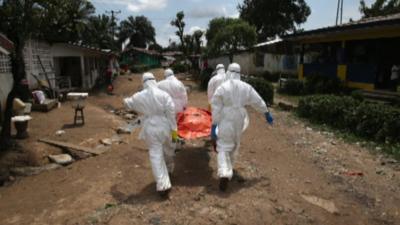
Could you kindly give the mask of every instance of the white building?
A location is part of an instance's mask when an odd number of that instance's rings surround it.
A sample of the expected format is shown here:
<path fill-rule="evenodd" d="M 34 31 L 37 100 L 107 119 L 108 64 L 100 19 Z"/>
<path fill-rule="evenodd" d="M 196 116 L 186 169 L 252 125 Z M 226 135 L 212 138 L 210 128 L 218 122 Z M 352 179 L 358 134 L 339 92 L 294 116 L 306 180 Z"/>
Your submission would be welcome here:
<path fill-rule="evenodd" d="M 3 119 L 3 115 L 6 105 L 6 100 L 8 95 L 12 88 L 13 84 L 13 77 L 11 73 L 11 64 L 9 55 L 12 49 L 13 45 L 13 43 L 7 39 L 4 35 L 0 34 L 0 121 L 1 123 Z"/>
<path fill-rule="evenodd" d="M 241 65 L 242 69 L 242 73 L 248 75 L 253 75 L 267 71 L 271 73 L 285 74 L 296 75 L 298 71 L 298 67 L 299 55 L 294 53 L 294 48 L 293 50 L 292 45 L 285 42 L 280 39 L 275 40 L 255 45 L 251 51 L 247 50 L 241 51 L 233 55 L 233 61 Z M 209 59 L 208 64 L 210 68 L 215 68 L 215 66 L 221 63 L 227 67 L 230 63 L 229 56 L 227 55 Z"/>

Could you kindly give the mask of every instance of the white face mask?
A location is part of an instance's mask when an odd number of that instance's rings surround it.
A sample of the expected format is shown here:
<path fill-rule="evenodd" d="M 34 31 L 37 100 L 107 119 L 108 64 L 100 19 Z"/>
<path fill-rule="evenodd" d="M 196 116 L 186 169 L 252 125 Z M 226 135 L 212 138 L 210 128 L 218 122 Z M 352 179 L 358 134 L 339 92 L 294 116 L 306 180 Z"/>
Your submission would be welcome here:
<path fill-rule="evenodd" d="M 236 72 L 228 71 L 227 74 L 228 79 L 236 80 L 240 80 L 241 78 L 241 74 Z"/>
<path fill-rule="evenodd" d="M 143 89 L 145 89 L 152 85 L 153 84 L 155 84 L 155 79 L 153 78 L 147 78 L 149 79 L 145 79 L 143 82 Z"/>

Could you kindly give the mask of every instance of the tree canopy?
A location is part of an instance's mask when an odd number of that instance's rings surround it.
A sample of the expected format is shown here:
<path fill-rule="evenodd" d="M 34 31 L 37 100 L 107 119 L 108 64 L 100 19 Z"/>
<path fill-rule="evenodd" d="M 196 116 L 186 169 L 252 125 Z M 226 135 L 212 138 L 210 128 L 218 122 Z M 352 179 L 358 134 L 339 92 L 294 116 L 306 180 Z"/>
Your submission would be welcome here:
<path fill-rule="evenodd" d="M 120 27 L 119 36 L 120 43 L 124 42 L 128 37 L 130 40 L 130 46 L 141 47 L 139 48 L 144 48 L 151 44 L 155 43 L 155 29 L 150 21 L 144 16 L 137 16 L 135 17 L 131 16 L 124 20 L 120 23 Z"/>
<path fill-rule="evenodd" d="M 383 16 L 392 14 L 396 13 L 400 13 L 400 0 L 376 0 L 372 5 L 368 6 L 364 0 L 360 0 L 360 11 L 363 15 L 364 18 L 379 16 Z"/>
<path fill-rule="evenodd" d="M 112 50 L 119 49 L 113 36 L 113 22 L 111 17 L 107 15 L 103 14 L 102 15 L 92 16 L 88 19 L 88 23 L 85 30 L 84 30 L 82 39 L 83 43 L 89 45 L 104 49 L 114 49 Z"/>
<path fill-rule="evenodd" d="M 300 24 L 305 23 L 308 17 L 311 13 L 311 9 L 304 0 L 244 0 L 244 2 L 238 6 L 240 17 L 256 27 L 259 41 L 264 41 L 269 38 L 273 38 L 277 35 L 282 35 L 291 32 L 295 32 Z"/>
<path fill-rule="evenodd" d="M 233 55 L 237 50 L 245 49 L 253 47 L 256 42 L 257 37 L 256 30 L 254 26 L 249 25 L 249 23 L 241 19 L 226 18 L 222 17 L 223 18 L 217 18 L 210 21 L 206 36 L 208 42 L 207 44 L 208 50 L 211 55 L 225 54 L 229 54 L 232 62 Z"/>
<path fill-rule="evenodd" d="M 89 22 L 90 16 L 94 14 L 95 10 L 94 6 L 90 2 L 86 0 L 53 1 L 45 0 L 38 0 L 38 1 L 42 8 L 41 13 L 40 36 L 46 40 L 52 42 L 64 42 L 73 41 L 73 42 L 81 40 Z"/>

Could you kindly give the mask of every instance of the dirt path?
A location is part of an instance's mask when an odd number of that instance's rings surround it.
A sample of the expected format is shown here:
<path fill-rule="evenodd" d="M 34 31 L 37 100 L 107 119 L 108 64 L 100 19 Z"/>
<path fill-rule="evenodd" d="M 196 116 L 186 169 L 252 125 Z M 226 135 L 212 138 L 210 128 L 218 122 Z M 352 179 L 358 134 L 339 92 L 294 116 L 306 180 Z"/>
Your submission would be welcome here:
<path fill-rule="evenodd" d="M 177 169 L 172 179 L 174 185 L 170 200 L 161 202 L 156 194 L 147 153 L 144 143 L 136 139 L 137 134 L 123 136 L 125 144 L 113 145 L 108 152 L 100 156 L 79 161 L 67 167 L 18 180 L 10 186 L 0 188 L 0 224 L 39 224 L 108 224 L 112 225 L 139 224 L 312 224 L 321 225 L 400 224 L 400 168 L 399 164 L 383 157 L 372 154 L 360 146 L 348 144 L 328 133 L 313 130 L 290 114 L 272 109 L 277 124 L 272 128 L 266 125 L 262 116 L 249 109 L 251 123 L 242 140 L 241 156 L 236 167 L 246 182 L 233 181 L 225 194 L 219 193 L 216 172 L 216 155 L 200 142 L 194 142 L 178 153 L 176 160 Z M 116 84 L 116 96 L 108 96 L 100 93 L 90 99 L 90 108 L 95 114 L 88 125 L 87 130 L 71 129 L 66 139 L 73 140 L 78 144 L 90 138 L 97 140 L 112 134 L 113 129 L 122 120 L 110 113 L 108 109 L 121 107 L 120 100 L 140 88 L 140 76 L 119 77 Z M 193 90 L 190 96 L 190 105 L 207 107 L 206 93 Z"/>

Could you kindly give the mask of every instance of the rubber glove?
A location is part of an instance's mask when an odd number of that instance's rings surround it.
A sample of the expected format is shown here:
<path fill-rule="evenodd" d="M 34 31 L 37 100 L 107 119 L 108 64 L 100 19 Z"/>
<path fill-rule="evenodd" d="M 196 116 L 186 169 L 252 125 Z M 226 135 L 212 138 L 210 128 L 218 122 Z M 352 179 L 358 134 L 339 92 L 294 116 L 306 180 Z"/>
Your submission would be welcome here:
<path fill-rule="evenodd" d="M 273 125 L 273 122 L 274 120 L 271 113 L 269 112 L 267 112 L 264 114 L 267 122 L 271 125 Z"/>
<path fill-rule="evenodd" d="M 171 132 L 172 140 L 174 143 L 178 142 L 178 134 L 176 130 L 172 130 Z"/>
<path fill-rule="evenodd" d="M 211 130 L 211 139 L 215 141 L 216 139 L 217 141 L 217 136 L 216 131 L 217 125 L 213 124 Z"/>

